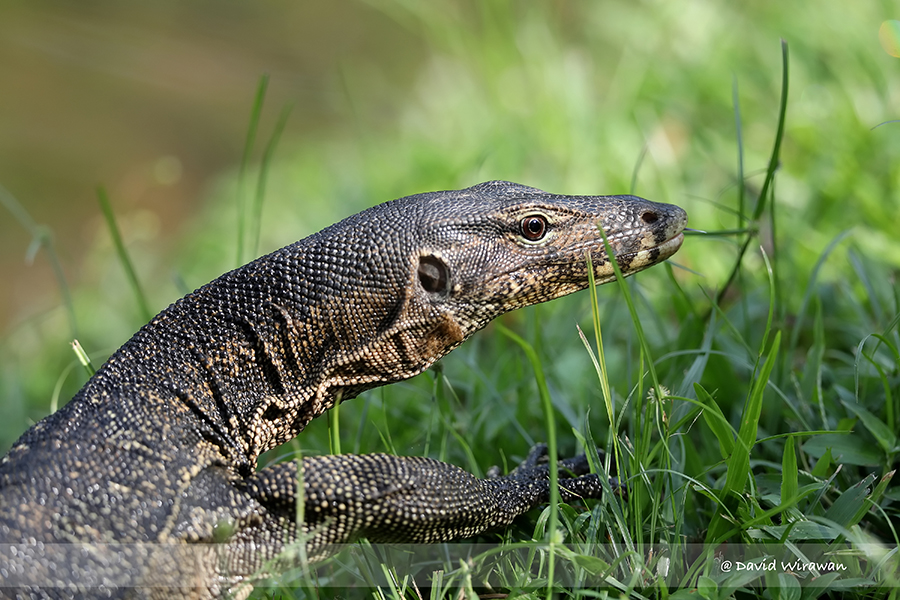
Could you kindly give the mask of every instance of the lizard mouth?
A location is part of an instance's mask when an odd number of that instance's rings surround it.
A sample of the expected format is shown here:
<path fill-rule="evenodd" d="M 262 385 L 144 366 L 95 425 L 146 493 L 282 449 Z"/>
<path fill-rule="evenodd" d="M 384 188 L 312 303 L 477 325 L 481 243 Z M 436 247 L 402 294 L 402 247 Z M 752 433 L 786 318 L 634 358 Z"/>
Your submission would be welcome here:
<path fill-rule="evenodd" d="M 659 260 L 661 261 L 670 257 L 676 253 L 683 243 L 684 239 L 684 232 L 680 232 L 655 248 L 659 250 Z"/>
<path fill-rule="evenodd" d="M 683 231 L 679 233 L 658 245 L 629 253 L 617 254 L 620 267 L 623 271 L 623 274 L 627 276 L 664 261 L 676 253 L 680 248 L 684 240 L 684 236 Z"/>

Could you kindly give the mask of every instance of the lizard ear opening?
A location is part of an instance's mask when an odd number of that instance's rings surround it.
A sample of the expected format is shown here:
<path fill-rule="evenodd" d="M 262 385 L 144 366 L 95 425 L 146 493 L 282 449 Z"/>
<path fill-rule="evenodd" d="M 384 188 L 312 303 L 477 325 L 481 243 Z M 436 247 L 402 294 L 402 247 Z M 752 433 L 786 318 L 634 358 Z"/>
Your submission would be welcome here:
<path fill-rule="evenodd" d="M 419 281 L 425 291 L 433 294 L 446 295 L 449 291 L 450 277 L 449 268 L 445 262 L 440 258 L 434 255 L 426 255 L 419 258 L 419 264 L 417 272 Z"/>

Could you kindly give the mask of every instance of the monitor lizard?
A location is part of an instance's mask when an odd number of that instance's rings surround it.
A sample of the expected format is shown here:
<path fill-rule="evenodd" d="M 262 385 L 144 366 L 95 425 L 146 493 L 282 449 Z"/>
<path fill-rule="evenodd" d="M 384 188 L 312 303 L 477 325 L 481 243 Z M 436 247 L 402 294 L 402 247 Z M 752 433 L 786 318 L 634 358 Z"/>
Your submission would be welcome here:
<path fill-rule="evenodd" d="M 502 526 L 549 498 L 549 479 L 539 449 L 509 475 L 478 479 L 458 467 L 427 458 L 380 454 L 307 457 L 256 470 L 259 455 L 297 436 L 314 417 L 366 390 L 418 375 L 500 314 L 581 290 L 588 285 L 586 254 L 591 253 L 597 284 L 615 279 L 598 227 L 603 227 L 622 273 L 627 276 L 666 259 L 680 248 L 687 217 L 683 209 L 630 196 L 563 196 L 504 181 L 492 181 L 461 190 L 418 194 L 378 205 L 224 275 L 170 305 L 115 352 L 70 402 L 26 431 L 0 463 L 0 595 L 34 597 L 161 595 L 207 597 L 247 594 L 261 565 L 301 538 L 311 561 L 328 554 L 335 545 L 366 537 L 373 541 L 432 542 L 468 536 Z M 562 462 L 561 499 L 600 496 L 601 484 L 582 457 Z M 304 520 L 297 525 L 298 500 L 302 497 Z"/>

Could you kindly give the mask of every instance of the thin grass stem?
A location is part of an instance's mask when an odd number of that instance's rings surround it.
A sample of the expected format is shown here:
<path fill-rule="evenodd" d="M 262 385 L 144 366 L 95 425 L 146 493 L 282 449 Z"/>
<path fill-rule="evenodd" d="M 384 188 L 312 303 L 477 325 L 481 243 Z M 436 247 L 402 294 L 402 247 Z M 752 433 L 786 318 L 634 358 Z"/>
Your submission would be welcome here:
<path fill-rule="evenodd" d="M 245 263 L 245 249 L 248 224 L 244 196 L 244 184 L 263 106 L 269 78 L 267 73 L 260 77 L 252 109 L 238 175 L 236 200 L 237 210 L 237 232 L 236 255 L 237 267 Z"/>
<path fill-rule="evenodd" d="M 150 321 L 153 315 L 129 255 L 126 249 L 106 190 L 102 186 L 97 188 L 97 197 L 120 263 L 124 270 L 138 306 L 141 320 L 145 322 Z"/>

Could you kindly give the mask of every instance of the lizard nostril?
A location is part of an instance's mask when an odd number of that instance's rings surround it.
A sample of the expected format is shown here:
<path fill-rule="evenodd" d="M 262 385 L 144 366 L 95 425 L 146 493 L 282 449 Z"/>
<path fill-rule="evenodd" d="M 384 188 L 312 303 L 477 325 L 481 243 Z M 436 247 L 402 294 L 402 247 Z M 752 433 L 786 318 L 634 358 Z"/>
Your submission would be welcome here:
<path fill-rule="evenodd" d="M 646 211 L 641 214 L 641 218 L 645 224 L 652 224 L 658 221 L 659 216 L 656 212 L 650 211 Z"/>

